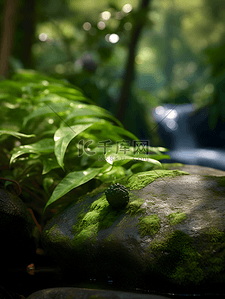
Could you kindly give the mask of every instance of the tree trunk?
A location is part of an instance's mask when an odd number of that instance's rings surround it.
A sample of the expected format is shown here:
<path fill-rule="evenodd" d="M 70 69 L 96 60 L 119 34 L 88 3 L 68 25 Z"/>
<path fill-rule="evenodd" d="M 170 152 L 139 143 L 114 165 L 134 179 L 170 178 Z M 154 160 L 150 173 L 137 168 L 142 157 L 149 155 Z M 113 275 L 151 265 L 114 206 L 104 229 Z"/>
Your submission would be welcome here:
<path fill-rule="evenodd" d="M 127 61 L 126 66 L 124 81 L 119 100 L 117 107 L 116 116 L 116 118 L 122 122 L 124 118 L 124 116 L 126 112 L 126 108 L 129 97 L 130 92 L 132 85 L 133 80 L 134 82 L 135 76 L 135 57 L 139 40 L 141 35 L 141 32 L 146 22 L 148 10 L 148 5 L 149 7 L 150 0 L 142 0 L 139 9 L 136 14 L 137 18 L 134 20 L 132 33 L 131 35 L 131 39 L 129 47 L 129 52 Z"/>
<path fill-rule="evenodd" d="M 1 29 L 2 32 L 0 50 L 0 76 L 7 77 L 8 73 L 8 68 L 9 58 L 11 55 L 13 47 L 13 43 L 16 24 L 16 19 L 18 8 L 19 0 L 6 0 L 4 9 L 3 10 L 3 19 Z"/>
<path fill-rule="evenodd" d="M 21 60 L 24 67 L 25 68 L 29 69 L 34 68 L 34 63 L 32 55 L 32 48 L 35 38 L 36 22 L 35 3 L 36 5 L 35 0 L 26 0 L 22 9 L 23 18 L 22 21 L 21 28 L 23 32 L 23 36 L 21 42 L 22 43 L 21 48 L 22 51 L 19 53 L 19 57 Z"/>

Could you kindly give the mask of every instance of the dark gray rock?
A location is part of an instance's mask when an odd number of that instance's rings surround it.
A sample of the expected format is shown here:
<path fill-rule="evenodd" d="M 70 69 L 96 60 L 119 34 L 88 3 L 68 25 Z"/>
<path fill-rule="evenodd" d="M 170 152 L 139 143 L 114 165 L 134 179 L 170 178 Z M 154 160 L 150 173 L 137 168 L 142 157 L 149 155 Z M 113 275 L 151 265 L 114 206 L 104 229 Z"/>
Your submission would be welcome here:
<path fill-rule="evenodd" d="M 35 252 L 35 248 L 32 234 L 35 224 L 27 208 L 21 199 L 15 195 L 6 190 L 0 189 L 0 234 L 1 244 L 0 249 L 1 263 L 1 267 L 5 267 L 7 268 L 21 266 L 25 267 L 32 262 L 31 257 Z"/>
<path fill-rule="evenodd" d="M 113 211 L 102 192 L 94 197 L 87 196 L 74 203 L 47 224 L 43 232 L 43 243 L 48 253 L 52 256 L 64 267 L 79 277 L 88 279 L 92 277 L 100 279 L 109 276 L 116 282 L 125 286 L 142 287 L 153 289 L 173 290 L 174 286 L 189 289 L 187 290 L 198 288 L 202 290 L 204 286 L 213 287 L 219 283 L 225 283 L 225 232 L 225 176 L 218 176 L 190 175 L 184 172 L 157 169 L 149 172 L 135 174 L 125 181 L 121 182 L 130 190 L 130 202 L 124 210 L 118 211 Z"/>
<path fill-rule="evenodd" d="M 90 289 L 74 288 L 65 287 L 63 288 L 58 288 L 46 289 L 38 291 L 30 295 L 27 299 L 59 299 L 63 298 L 78 299 L 76 298 L 83 299 L 164 299 L 169 298 L 163 296 L 144 294 L 138 294 L 127 292 L 111 291 L 94 289 Z"/>
<path fill-rule="evenodd" d="M 174 170 L 178 169 L 182 171 L 188 172 L 190 174 L 202 175 L 217 176 L 225 176 L 225 171 L 209 167 L 194 165 L 187 165 L 179 163 L 171 163 L 173 164 L 167 163 L 169 164 L 163 164 L 165 168 L 166 169 L 170 170 Z"/>

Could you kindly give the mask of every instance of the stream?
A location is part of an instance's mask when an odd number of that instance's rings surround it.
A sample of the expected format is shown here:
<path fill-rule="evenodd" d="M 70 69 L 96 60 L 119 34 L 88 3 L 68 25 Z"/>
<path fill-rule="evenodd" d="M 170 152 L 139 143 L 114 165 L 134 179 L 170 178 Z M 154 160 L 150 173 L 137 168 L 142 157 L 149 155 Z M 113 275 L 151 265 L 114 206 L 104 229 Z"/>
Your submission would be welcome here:
<path fill-rule="evenodd" d="M 165 106 L 160 106 L 156 107 L 153 111 L 153 116 L 155 120 L 158 125 L 158 132 L 161 138 L 165 144 L 165 147 L 169 149 L 167 153 L 171 158 L 170 160 L 166 159 L 161 160 L 160 162 L 165 163 L 180 163 L 192 165 L 196 165 L 214 168 L 216 169 L 225 170 L 225 148 L 223 148 L 221 143 L 221 148 L 215 147 L 202 147 L 201 144 L 205 142 L 200 142 L 195 134 L 191 131 L 190 118 L 191 113 L 194 111 L 194 104 L 184 104 L 180 105 L 168 104 L 163 105 Z M 218 136 L 214 136 L 215 139 Z M 204 131 L 207 133 L 207 130 Z"/>

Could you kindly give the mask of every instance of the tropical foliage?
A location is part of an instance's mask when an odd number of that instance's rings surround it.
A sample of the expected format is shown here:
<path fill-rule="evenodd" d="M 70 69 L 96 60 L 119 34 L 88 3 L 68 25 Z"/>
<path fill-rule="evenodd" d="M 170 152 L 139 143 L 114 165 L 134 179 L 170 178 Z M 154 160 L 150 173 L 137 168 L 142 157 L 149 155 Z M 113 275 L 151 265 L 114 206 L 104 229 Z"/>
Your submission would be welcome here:
<path fill-rule="evenodd" d="M 65 81 L 47 77 L 33 71 L 16 73 L 11 80 L 0 81 L 1 113 L 0 141 L 1 145 L 1 176 L 17 181 L 25 191 L 34 193 L 44 201 L 42 211 L 72 190 L 78 190 L 81 185 L 84 193 L 104 182 L 112 182 L 131 174 L 152 169 L 155 165 L 162 166 L 158 160 L 162 159 L 162 152 L 167 150 L 163 148 L 154 148 L 144 143 L 131 133 L 123 128 L 122 124 L 110 113 L 104 109 L 97 106 L 84 96 L 81 90 Z M 87 184 L 94 180 L 99 183 L 92 185 Z M 76 195 L 80 195 L 79 191 Z"/>

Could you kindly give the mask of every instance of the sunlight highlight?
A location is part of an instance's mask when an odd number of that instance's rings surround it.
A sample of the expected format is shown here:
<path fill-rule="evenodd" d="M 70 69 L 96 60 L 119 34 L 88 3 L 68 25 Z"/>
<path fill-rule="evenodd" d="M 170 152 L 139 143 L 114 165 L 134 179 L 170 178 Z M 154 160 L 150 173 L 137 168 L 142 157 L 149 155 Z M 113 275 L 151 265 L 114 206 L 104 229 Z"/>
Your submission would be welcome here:
<path fill-rule="evenodd" d="M 111 156 L 107 156 L 106 159 L 107 162 L 112 165 L 114 160 L 114 157 L 110 155 Z"/>
<path fill-rule="evenodd" d="M 165 108 L 163 106 L 160 106 L 156 107 L 155 111 L 157 115 L 163 115 L 165 112 Z"/>
<path fill-rule="evenodd" d="M 55 123 L 54 122 L 54 119 L 48 119 L 48 123 L 51 124 Z"/>
<path fill-rule="evenodd" d="M 109 42 L 113 43 L 113 44 L 118 42 L 119 40 L 119 36 L 116 34 L 111 34 L 109 37 Z"/>
<path fill-rule="evenodd" d="M 174 109 L 169 109 L 168 113 L 167 114 L 167 118 L 172 119 L 173 119 L 177 118 L 178 114 L 176 110 Z"/>
<path fill-rule="evenodd" d="M 104 20 L 109 20 L 111 17 L 111 13 L 109 11 L 105 11 L 101 13 L 101 18 Z"/>
<path fill-rule="evenodd" d="M 130 4 L 125 4 L 122 9 L 125 13 L 127 13 L 131 12 L 132 8 L 132 5 Z"/>
<path fill-rule="evenodd" d="M 41 33 L 39 36 L 39 40 L 43 42 L 45 42 L 46 41 L 48 37 L 46 33 Z"/>

